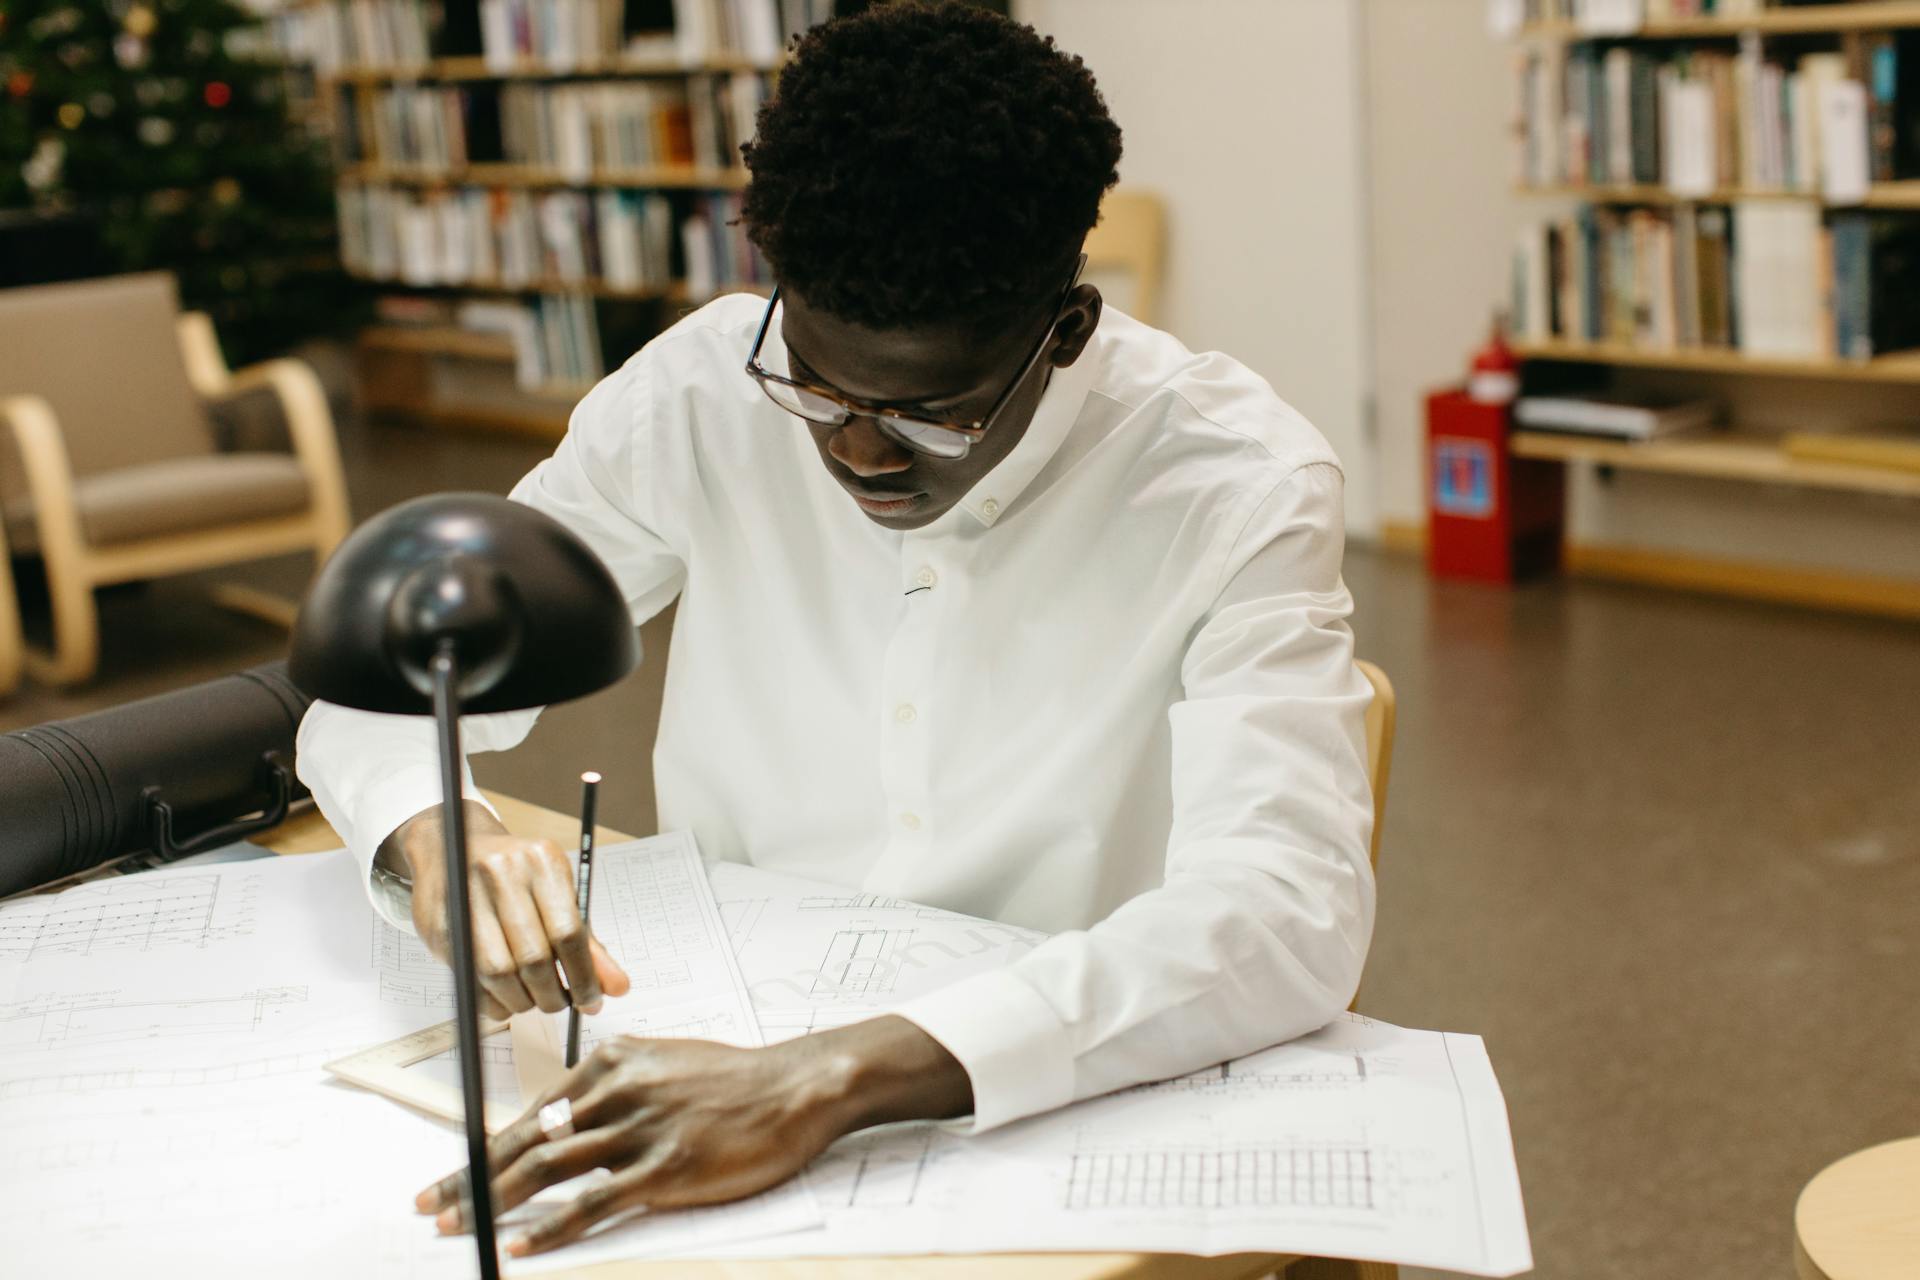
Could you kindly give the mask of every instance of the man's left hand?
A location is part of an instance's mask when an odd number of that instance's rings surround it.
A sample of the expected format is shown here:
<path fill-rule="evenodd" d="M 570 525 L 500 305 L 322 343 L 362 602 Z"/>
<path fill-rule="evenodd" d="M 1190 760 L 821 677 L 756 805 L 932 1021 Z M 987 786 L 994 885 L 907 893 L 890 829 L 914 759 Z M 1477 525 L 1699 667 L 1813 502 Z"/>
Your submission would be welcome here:
<path fill-rule="evenodd" d="M 599 1168 L 612 1175 L 505 1241 L 505 1251 L 518 1257 L 571 1243 L 604 1219 L 636 1208 L 661 1209 L 722 1202 L 754 1194 L 789 1178 L 842 1134 L 888 1120 L 963 1114 L 971 1108 L 971 1089 L 963 1068 L 934 1040 L 905 1019 L 886 1017 L 756 1050 L 703 1041 L 621 1038 L 601 1044 L 489 1145 L 494 1211 L 501 1214 L 549 1187 Z M 436 1213 L 442 1232 L 464 1231 L 464 1169 L 425 1189 L 415 1201 L 421 1213 Z M 551 1138 L 541 1127 L 540 1108 L 563 1097 L 570 1102 L 573 1133 Z"/>

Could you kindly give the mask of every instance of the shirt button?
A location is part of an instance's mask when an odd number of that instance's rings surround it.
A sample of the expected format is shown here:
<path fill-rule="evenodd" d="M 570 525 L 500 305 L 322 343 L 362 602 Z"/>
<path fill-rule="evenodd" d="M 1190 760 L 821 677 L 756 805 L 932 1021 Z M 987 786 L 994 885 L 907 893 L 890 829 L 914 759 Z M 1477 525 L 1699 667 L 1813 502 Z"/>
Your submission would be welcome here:
<path fill-rule="evenodd" d="M 990 520 L 996 517 L 1001 506 L 995 499 L 988 498 L 981 505 L 982 514 Z"/>
<path fill-rule="evenodd" d="M 901 813 L 899 820 L 903 828 L 910 831 L 918 830 L 921 825 L 921 818 L 916 814 L 910 811 Z"/>
<path fill-rule="evenodd" d="M 895 715 L 896 721 L 902 724 L 908 724 L 915 720 L 917 713 L 916 708 L 911 704 L 901 704 L 896 708 Z"/>
<path fill-rule="evenodd" d="M 921 588 L 930 588 L 934 586 L 938 578 L 930 567 L 923 566 L 918 571 L 914 579 Z"/>

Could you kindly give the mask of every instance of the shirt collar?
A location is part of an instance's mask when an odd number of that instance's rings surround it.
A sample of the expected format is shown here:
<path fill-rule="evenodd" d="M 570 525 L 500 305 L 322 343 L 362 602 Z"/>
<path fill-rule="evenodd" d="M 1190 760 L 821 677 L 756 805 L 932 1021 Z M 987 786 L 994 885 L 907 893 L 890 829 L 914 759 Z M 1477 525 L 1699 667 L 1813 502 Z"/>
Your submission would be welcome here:
<path fill-rule="evenodd" d="M 1063 444 L 1077 420 L 1093 384 L 1099 360 L 1099 333 L 1095 333 L 1072 366 L 1054 369 L 1024 436 L 1005 458 L 971 488 L 958 505 L 983 526 L 990 527 L 1014 504 Z"/>

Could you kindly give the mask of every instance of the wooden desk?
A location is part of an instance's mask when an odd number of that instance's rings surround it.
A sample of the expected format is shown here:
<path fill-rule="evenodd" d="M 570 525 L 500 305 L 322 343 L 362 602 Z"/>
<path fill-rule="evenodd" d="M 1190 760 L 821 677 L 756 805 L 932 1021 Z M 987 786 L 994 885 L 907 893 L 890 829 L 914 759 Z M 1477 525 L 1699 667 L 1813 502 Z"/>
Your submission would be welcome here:
<path fill-rule="evenodd" d="M 546 1273 L 567 1280 L 1105 1280 L 1252 1280 L 1286 1269 L 1288 1280 L 1373 1280 L 1394 1275 L 1393 1269 L 1374 1264 L 1262 1254 L 1240 1254 L 1214 1258 L 1148 1254 L 998 1254 L 891 1258 L 694 1261 L 627 1261 Z M 504 796 L 488 793 L 507 826 L 518 834 L 552 839 L 567 847 L 578 843 L 578 819 Z M 339 848 L 342 843 L 318 812 L 309 812 L 255 838 L 255 842 L 284 855 Z M 629 840 L 634 837 L 603 827 L 598 829 L 597 843 Z"/>

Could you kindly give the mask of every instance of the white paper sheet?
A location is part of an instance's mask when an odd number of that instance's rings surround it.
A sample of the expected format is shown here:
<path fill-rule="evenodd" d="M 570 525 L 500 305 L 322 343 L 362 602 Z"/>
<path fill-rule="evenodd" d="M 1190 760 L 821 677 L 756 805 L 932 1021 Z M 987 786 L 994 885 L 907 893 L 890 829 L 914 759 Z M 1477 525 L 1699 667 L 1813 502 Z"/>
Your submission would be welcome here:
<path fill-rule="evenodd" d="M 1009 964 L 1045 939 L 1042 933 L 887 897 L 837 888 L 736 863 L 715 863 L 707 869 L 757 1016 L 768 1042 L 866 1019 L 910 998 L 973 974 Z"/>
<path fill-rule="evenodd" d="M 1401 1029 L 1348 1014 L 1315 1034 L 1188 1077 L 1136 1087 L 971 1138 L 930 1122 L 891 1126 L 843 1139 L 808 1171 L 828 1219 L 824 1230 L 712 1251 L 713 1256 L 755 1257 L 1047 1251 L 1286 1252 L 1365 1258 L 1489 1275 L 1510 1275 L 1530 1268 L 1531 1258 L 1502 1098 L 1478 1037 Z"/>
<path fill-rule="evenodd" d="M 1316 1034 L 1177 1080 L 1141 1086 L 973 1138 L 931 1122 L 892 1126 L 845 1138 L 807 1172 L 828 1219 L 823 1230 L 708 1250 L 711 1256 L 771 1257 L 1130 1249 L 1210 1254 L 1248 1250 L 1355 1256 L 1493 1275 L 1526 1270 L 1531 1258 L 1503 1099 L 1479 1037 L 1407 1030 L 1349 1014 Z M 768 1039 L 852 1022 L 968 974 L 1010 963 L 1042 940 L 1043 934 L 723 862 L 708 870 Z"/>
<path fill-rule="evenodd" d="M 142 1273 L 156 1278 L 224 1274 L 245 1263 L 286 1276 L 392 1275 L 427 1280 L 473 1273 L 471 1239 L 441 1240 L 412 1207 L 412 1195 L 465 1160 L 459 1130 L 326 1078 L 320 1064 L 450 1017 L 450 974 L 412 938 L 375 919 L 351 857 L 341 853 L 148 872 L 0 905 L 0 1236 L 22 1275 Z M 692 841 L 674 836 L 642 846 L 610 846 L 597 854 L 594 922 L 643 985 L 588 1023 L 596 1034 L 662 1034 L 682 1027 L 754 1044 L 758 1030 Z M 775 1195 L 713 1213 L 665 1214 L 613 1230 L 566 1256 L 628 1256 L 810 1226 L 821 1218 L 805 1186 L 795 1183 Z M 488 1087 L 517 1098 L 511 1071 L 494 1071 Z M 511 1065 L 504 1040 L 486 1046 L 494 1068 Z M 452 1060 L 418 1068 L 450 1073 Z"/>

